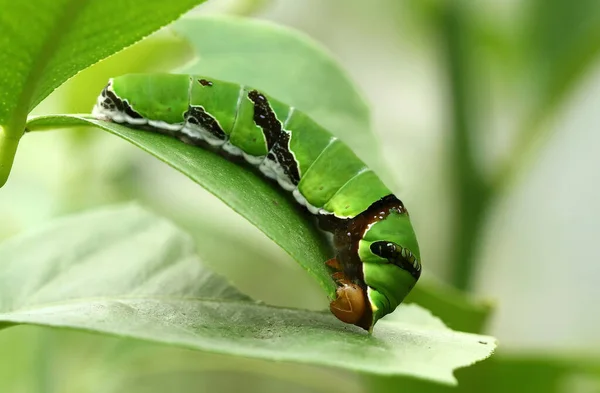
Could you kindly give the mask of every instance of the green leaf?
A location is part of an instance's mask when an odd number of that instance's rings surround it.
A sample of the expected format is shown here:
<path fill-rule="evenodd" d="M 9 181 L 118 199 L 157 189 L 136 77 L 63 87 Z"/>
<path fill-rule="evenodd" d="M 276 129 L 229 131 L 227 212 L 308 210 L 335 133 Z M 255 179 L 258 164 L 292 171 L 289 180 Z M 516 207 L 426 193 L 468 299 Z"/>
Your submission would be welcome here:
<path fill-rule="evenodd" d="M 172 26 L 175 32 L 188 39 L 199 55 L 197 62 L 176 71 L 182 73 L 194 73 L 251 86 L 264 91 L 276 98 L 303 111 L 328 130 L 343 140 L 368 164 L 379 171 L 383 170 L 377 143 L 371 129 L 369 108 L 346 73 L 326 50 L 315 42 L 297 31 L 268 22 L 234 17 L 218 16 L 195 16 L 184 17 Z"/>
<path fill-rule="evenodd" d="M 59 116 L 45 116 L 33 118 L 27 125 L 29 130 L 87 125 L 95 126 L 121 137 L 155 156 L 181 172 L 216 196 L 262 231 L 289 254 L 308 272 L 315 277 L 331 298 L 335 297 L 336 286 L 323 262 L 333 256 L 325 238 L 317 230 L 312 217 L 304 211 L 290 196 L 282 192 L 277 185 L 267 181 L 255 172 L 226 160 L 222 157 L 207 150 L 185 144 L 173 138 L 155 133 L 139 131 L 117 124 L 74 115 L 63 115 Z"/>
<path fill-rule="evenodd" d="M 27 114 L 57 87 L 81 70 L 98 61 L 137 41 L 171 21 L 203 0 L 174 0 L 170 1 L 150 0 L 142 2 L 131 0 L 107 3 L 101 0 L 37 0 L 32 2 L 0 0 L 0 25 L 2 33 L 0 39 L 0 125 L 0 187 L 5 182 L 11 167 L 18 140 L 23 132 Z"/>
<path fill-rule="evenodd" d="M 328 312 L 316 312 L 267 306 L 253 302 L 203 267 L 193 252 L 194 245 L 190 238 L 169 223 L 134 206 L 107 209 L 60 220 L 36 232 L 9 240 L 0 245 L 0 324 L 29 324 L 73 329 L 139 339 L 204 351 L 264 359 L 314 364 L 383 375 L 407 375 L 450 384 L 455 382 L 452 372 L 455 368 L 469 365 L 490 355 L 496 345 L 495 338 L 451 331 L 424 310 L 416 306 L 403 306 L 388 318 L 383 319 L 371 336 L 355 326 L 343 324 Z"/>

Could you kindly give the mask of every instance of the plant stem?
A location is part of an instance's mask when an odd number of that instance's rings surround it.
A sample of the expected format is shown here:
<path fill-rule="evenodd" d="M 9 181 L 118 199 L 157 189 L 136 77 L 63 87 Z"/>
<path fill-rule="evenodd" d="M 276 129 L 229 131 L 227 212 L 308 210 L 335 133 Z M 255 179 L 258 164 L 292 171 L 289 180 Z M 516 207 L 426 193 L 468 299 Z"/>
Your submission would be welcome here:
<path fill-rule="evenodd" d="M 20 137 L 18 136 L 9 135 L 6 129 L 0 126 L 0 187 L 2 187 L 6 182 L 9 176 L 11 170 L 18 145 Z"/>
<path fill-rule="evenodd" d="M 451 282 L 461 290 L 468 290 L 472 285 L 476 253 L 481 229 L 490 200 L 490 195 L 488 187 L 477 168 L 473 145 L 474 114 L 478 113 L 473 93 L 474 68 L 472 67 L 471 46 L 469 40 L 469 21 L 464 0 L 447 1 L 442 14 L 441 27 L 441 39 L 445 46 L 446 67 L 448 74 L 452 111 L 450 154 L 452 184 L 456 206 L 456 224 L 449 261 L 451 268 Z"/>

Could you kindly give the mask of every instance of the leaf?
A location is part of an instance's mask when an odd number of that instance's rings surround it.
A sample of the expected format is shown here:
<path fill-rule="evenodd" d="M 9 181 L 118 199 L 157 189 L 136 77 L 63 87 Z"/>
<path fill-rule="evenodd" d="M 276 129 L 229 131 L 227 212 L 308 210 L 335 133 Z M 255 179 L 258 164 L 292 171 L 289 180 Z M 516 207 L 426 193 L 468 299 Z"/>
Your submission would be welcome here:
<path fill-rule="evenodd" d="M 27 114 L 57 87 L 79 71 L 135 42 L 173 20 L 203 0 L 175 0 L 171 1 L 151 0 L 143 2 L 128 0 L 110 3 L 100 0 L 37 0 L 33 2 L 16 2 L 8 0 L 0 0 L 0 25 L 2 33 L 0 37 L 0 121 L 0 187 L 5 182 L 11 167 L 18 140 L 22 134 Z"/>
<path fill-rule="evenodd" d="M 454 383 L 453 369 L 471 364 L 490 355 L 496 345 L 495 338 L 451 331 L 424 310 L 414 306 L 403 306 L 389 318 L 382 319 L 373 336 L 354 326 L 343 324 L 329 313 L 273 307 L 253 302 L 228 285 L 224 280 L 204 269 L 193 253 L 193 242 L 171 224 L 134 206 L 102 210 L 60 220 L 34 233 L 15 238 L 0 244 L 0 324 L 28 324 L 75 329 L 143 340 L 217 353 L 272 360 L 300 362 L 383 375 L 409 375 L 445 383 Z"/>
<path fill-rule="evenodd" d="M 333 256 L 331 249 L 326 240 L 315 227 L 314 218 L 307 214 L 290 196 L 283 192 L 275 184 L 265 181 L 263 177 L 248 169 L 235 164 L 212 152 L 182 143 L 176 139 L 155 133 L 139 131 L 109 122 L 101 121 L 88 117 L 70 115 L 46 116 L 34 118 L 27 124 L 28 130 L 86 125 L 95 126 L 121 137 L 155 156 L 169 165 L 178 170 L 216 196 L 262 231 L 271 239 L 293 257 L 308 273 L 314 276 L 330 297 L 334 299 L 336 287 L 324 262 Z"/>
<path fill-rule="evenodd" d="M 298 108 L 335 135 L 343 140 L 372 168 L 383 171 L 378 146 L 371 129 L 369 108 L 347 74 L 324 48 L 304 35 L 288 28 L 264 21 L 224 16 L 204 16 L 195 15 L 182 18 L 173 25 L 174 31 L 187 39 L 199 54 L 197 62 L 176 71 L 182 73 L 198 74 L 247 85 L 262 90 L 285 103 Z"/>
<path fill-rule="evenodd" d="M 100 295 L 108 297 L 126 294 L 130 297 L 155 296 L 172 296 L 194 298 L 210 296 L 216 298 L 249 300 L 223 280 L 206 271 L 195 256 L 193 242 L 170 223 L 159 219 L 133 205 L 119 208 L 109 208 L 79 217 L 62 219 L 33 233 L 3 242 L 0 247 L 1 272 L 0 301 L 0 311 L 25 309 L 43 304 L 52 307 L 51 303 L 61 302 Z"/>

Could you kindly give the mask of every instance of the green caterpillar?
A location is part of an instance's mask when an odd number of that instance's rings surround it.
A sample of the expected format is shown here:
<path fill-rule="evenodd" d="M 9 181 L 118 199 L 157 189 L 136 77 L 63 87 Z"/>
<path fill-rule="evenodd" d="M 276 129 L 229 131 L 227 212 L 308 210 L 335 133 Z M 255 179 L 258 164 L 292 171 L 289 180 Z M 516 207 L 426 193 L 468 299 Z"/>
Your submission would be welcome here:
<path fill-rule="evenodd" d="M 332 234 L 335 257 L 325 262 L 332 270 L 332 276 L 338 286 L 336 297 L 330 304 L 330 310 L 341 321 L 359 326 L 371 332 L 378 320 L 395 309 L 413 288 L 421 274 L 420 251 L 408 214 L 403 204 L 347 146 L 301 112 L 249 87 L 199 76 L 171 74 L 130 74 L 111 79 L 98 98 L 93 113 L 97 118 L 122 123 L 131 127 L 165 133 L 190 144 L 224 150 L 230 157 L 241 156 L 268 178 L 273 179 L 285 190 L 291 192 L 296 201 L 317 217 L 320 228 Z"/>

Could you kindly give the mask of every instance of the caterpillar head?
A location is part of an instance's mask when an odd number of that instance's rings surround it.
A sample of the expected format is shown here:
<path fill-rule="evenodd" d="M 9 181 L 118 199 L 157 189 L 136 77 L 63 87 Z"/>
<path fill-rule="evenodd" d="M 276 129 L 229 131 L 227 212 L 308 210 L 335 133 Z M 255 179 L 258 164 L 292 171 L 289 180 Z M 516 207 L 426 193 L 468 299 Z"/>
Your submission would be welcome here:
<path fill-rule="evenodd" d="M 369 225 L 358 245 L 358 255 L 362 262 L 364 279 L 367 290 L 367 297 L 372 313 L 372 318 L 368 331 L 382 317 L 394 311 L 396 307 L 400 304 L 413 288 L 420 276 L 421 272 L 420 254 L 418 244 L 413 229 L 406 211 L 391 210 L 384 218 Z"/>

